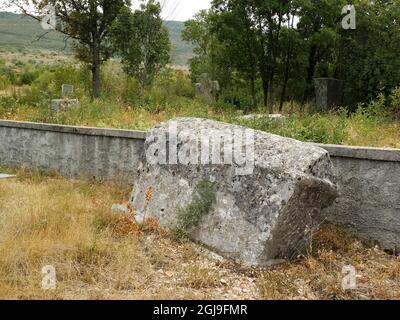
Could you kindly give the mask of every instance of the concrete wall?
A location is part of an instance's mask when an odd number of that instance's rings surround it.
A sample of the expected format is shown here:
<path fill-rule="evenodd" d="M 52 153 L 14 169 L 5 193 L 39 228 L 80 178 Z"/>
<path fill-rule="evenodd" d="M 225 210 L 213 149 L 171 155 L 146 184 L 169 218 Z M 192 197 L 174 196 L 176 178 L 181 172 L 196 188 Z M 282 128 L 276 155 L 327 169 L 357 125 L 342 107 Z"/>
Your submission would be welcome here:
<path fill-rule="evenodd" d="M 56 170 L 66 177 L 92 176 L 109 179 L 115 178 L 133 181 L 137 173 L 137 168 L 143 157 L 145 133 L 133 131 L 75 127 L 7 121 L 0 121 L 0 166 L 19 167 L 23 166 L 46 170 Z M 335 168 L 340 195 L 334 205 L 326 213 L 329 220 L 350 230 L 363 240 L 378 243 L 386 249 L 400 250 L 400 150 L 336 146 L 332 145 L 318 145 L 330 152 Z"/>
<path fill-rule="evenodd" d="M 46 170 L 55 170 L 67 177 L 95 177 L 108 179 L 119 178 L 131 181 L 136 174 L 138 165 L 143 155 L 144 142 L 145 133 L 123 130 L 115 130 L 28 123 L 9 121 L 0 121 L 0 166 L 17 167 L 25 166 L 31 168 Z"/>
<path fill-rule="evenodd" d="M 340 196 L 334 205 L 326 211 L 329 220 L 348 229 L 364 241 L 380 245 L 384 248 L 399 253 L 400 249 L 400 149 L 382 149 L 320 145 L 330 153 L 334 165 Z"/>

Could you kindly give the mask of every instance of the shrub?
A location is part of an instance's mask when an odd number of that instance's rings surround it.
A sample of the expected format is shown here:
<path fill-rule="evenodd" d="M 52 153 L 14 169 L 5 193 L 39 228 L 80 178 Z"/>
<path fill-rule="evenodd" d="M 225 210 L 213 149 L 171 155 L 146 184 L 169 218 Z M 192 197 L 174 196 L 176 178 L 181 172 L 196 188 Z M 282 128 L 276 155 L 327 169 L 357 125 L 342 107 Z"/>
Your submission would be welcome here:
<path fill-rule="evenodd" d="M 165 109 L 168 104 L 168 103 L 170 96 L 168 91 L 161 87 L 157 86 L 153 86 L 150 90 L 147 91 L 143 98 L 143 107 L 147 110 L 153 113 L 158 113 L 165 110 Z"/>
<path fill-rule="evenodd" d="M 58 97 L 61 95 L 61 88 L 62 84 L 71 84 L 75 87 L 74 91 L 74 95 L 78 97 L 83 97 L 87 91 L 88 93 L 90 86 L 90 78 L 88 70 L 85 68 L 76 68 L 67 66 L 67 67 L 52 69 L 42 70 L 39 76 L 36 80 L 33 85 L 41 91 L 47 92 L 49 94 Z"/>
<path fill-rule="evenodd" d="M 26 71 L 22 73 L 21 73 L 19 77 L 19 85 L 30 85 L 37 79 L 37 75 L 34 73 L 30 71 Z"/>
<path fill-rule="evenodd" d="M 15 66 L 21 68 L 25 66 L 25 63 L 19 60 L 13 59 L 13 61 L 12 61 Z"/>
<path fill-rule="evenodd" d="M 13 84 L 17 84 L 17 79 L 15 71 L 12 68 L 3 66 L 4 67 L 0 67 L 0 76 L 4 76 L 4 77 L 8 78 L 12 85 Z"/>
<path fill-rule="evenodd" d="M 369 116 L 383 116 L 381 117 L 387 116 L 388 112 L 387 104 L 387 100 L 384 94 L 382 92 L 375 101 L 374 99 L 367 107 L 367 112 Z"/>
<path fill-rule="evenodd" d="M 400 87 L 396 87 L 398 88 L 394 89 L 390 97 L 390 100 L 391 110 L 396 117 L 399 118 L 400 118 Z"/>
<path fill-rule="evenodd" d="M 237 86 L 239 87 L 234 87 L 227 89 L 223 91 L 220 97 L 220 101 L 226 104 L 233 106 L 238 110 L 242 110 L 247 113 L 251 111 L 256 111 L 251 109 L 253 109 L 252 103 L 252 99 L 246 87 L 241 87 Z M 258 96 L 258 102 L 262 100 Z"/>
<path fill-rule="evenodd" d="M 140 104 L 141 95 L 141 91 L 139 82 L 135 79 L 133 79 L 127 78 L 123 83 L 121 94 L 120 96 L 122 100 L 126 103 L 131 105 L 135 105 Z"/>
<path fill-rule="evenodd" d="M 295 138 L 304 141 L 320 143 L 330 144 L 341 144 L 345 138 L 346 132 L 346 113 L 342 111 L 336 114 L 332 114 L 329 116 L 325 116 L 318 114 L 310 116 L 304 116 L 301 122 L 300 130 L 296 132 L 294 139 Z"/>
<path fill-rule="evenodd" d="M 178 96 L 184 97 L 192 99 L 195 97 L 195 90 L 193 85 L 188 75 L 186 74 L 182 71 L 176 71 L 177 77 L 176 75 L 175 88 L 175 94 Z"/>
<path fill-rule="evenodd" d="M 182 210 L 178 213 L 178 228 L 181 232 L 185 233 L 191 229 L 197 227 L 200 223 L 203 217 L 209 213 L 213 206 L 216 200 L 216 195 L 214 191 L 213 184 L 206 180 L 202 180 L 197 186 L 192 201 L 186 209 Z"/>
<path fill-rule="evenodd" d="M 118 64 L 113 61 L 109 61 L 103 66 L 102 71 L 102 97 L 110 97 L 117 98 L 121 97 L 122 93 L 125 89 L 124 87 L 124 83 L 127 77 L 123 72 L 119 64 Z"/>
<path fill-rule="evenodd" d="M 10 79 L 9 81 L 8 77 L 0 75 L 0 90 L 6 90 L 11 84 Z"/>
<path fill-rule="evenodd" d="M 324 143 L 333 144 L 341 144 L 347 138 L 347 113 L 345 109 L 337 110 L 339 111 L 323 114 L 317 113 L 313 114 L 301 113 L 295 113 L 290 116 L 282 123 L 263 118 L 251 120 L 240 120 L 239 124 L 255 129 L 272 133 L 306 142 Z"/>

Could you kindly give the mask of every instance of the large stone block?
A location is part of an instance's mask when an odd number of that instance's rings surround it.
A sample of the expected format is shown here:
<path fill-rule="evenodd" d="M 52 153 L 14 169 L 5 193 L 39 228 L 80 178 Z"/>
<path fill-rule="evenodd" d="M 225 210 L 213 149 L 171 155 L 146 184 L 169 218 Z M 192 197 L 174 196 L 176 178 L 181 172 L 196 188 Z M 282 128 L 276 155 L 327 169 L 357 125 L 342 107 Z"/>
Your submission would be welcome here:
<path fill-rule="evenodd" d="M 329 206 L 337 196 L 336 186 L 331 182 L 332 174 L 332 166 L 328 152 L 320 148 L 271 134 L 208 120 L 181 118 L 161 124 L 148 132 L 145 144 L 147 162 L 140 168 L 139 178 L 134 188 L 131 201 L 138 223 L 148 218 L 156 219 L 166 228 L 183 230 L 189 237 L 204 244 L 220 254 L 237 259 L 251 265 L 269 266 L 296 257 L 302 253 L 311 237 L 325 217 L 321 215 L 321 210 Z"/>

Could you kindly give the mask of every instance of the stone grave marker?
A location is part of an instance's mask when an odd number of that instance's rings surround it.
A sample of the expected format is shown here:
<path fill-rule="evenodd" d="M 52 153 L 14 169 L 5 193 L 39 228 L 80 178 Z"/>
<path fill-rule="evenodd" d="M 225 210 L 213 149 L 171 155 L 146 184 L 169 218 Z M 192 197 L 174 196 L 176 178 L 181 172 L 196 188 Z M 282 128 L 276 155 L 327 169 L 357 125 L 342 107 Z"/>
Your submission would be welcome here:
<path fill-rule="evenodd" d="M 52 111 L 57 112 L 67 111 L 70 107 L 74 106 L 79 105 L 79 100 L 77 99 L 52 99 L 51 102 L 51 107 Z"/>
<path fill-rule="evenodd" d="M 344 82 L 340 80 L 331 78 L 318 78 L 314 80 L 315 84 L 315 88 L 316 102 L 317 106 L 323 109 L 326 109 L 337 106 L 341 106 L 343 101 L 343 94 Z"/>
<path fill-rule="evenodd" d="M 62 95 L 63 97 L 67 96 L 71 96 L 74 92 L 74 86 L 72 85 L 67 84 L 63 84 L 62 87 Z"/>
<path fill-rule="evenodd" d="M 4 180 L 14 178 L 15 176 L 16 175 L 1 174 L 0 172 L 0 180 Z"/>
<path fill-rule="evenodd" d="M 337 188 L 334 182 L 333 166 L 327 151 L 309 144 L 259 131 L 205 119 L 179 118 L 161 124 L 147 132 L 145 145 L 146 163 L 141 167 L 138 178 L 132 192 L 131 205 L 134 211 L 136 221 L 141 224 L 147 219 L 155 219 L 164 227 L 174 230 L 181 230 L 191 239 L 224 256 L 242 261 L 246 264 L 265 267 L 296 258 L 308 247 L 311 235 L 315 233 L 325 218 L 322 210 L 330 206 L 338 195 Z M 162 155 L 169 156 L 168 148 L 172 148 L 179 159 L 171 161 L 161 159 Z M 244 176 L 237 170 L 245 166 L 251 169 Z M 238 163 L 231 161 L 238 151 L 242 162 Z M 171 124 L 176 128 L 176 135 L 170 135 Z M 232 147 L 231 152 L 226 148 L 227 144 Z M 220 164 L 223 157 L 226 164 Z M 247 155 L 242 155 L 245 148 Z M 161 154 L 159 160 L 154 158 Z"/>
<path fill-rule="evenodd" d="M 286 117 L 284 115 L 280 114 L 251 114 L 249 115 L 241 116 L 240 118 L 243 120 L 249 120 L 253 121 L 262 120 L 267 120 L 280 123 L 286 121 Z"/>
<path fill-rule="evenodd" d="M 64 84 L 62 86 L 62 99 L 52 99 L 50 105 L 51 110 L 55 112 L 61 112 L 66 111 L 73 106 L 79 105 L 79 100 L 77 99 L 73 99 L 67 98 L 72 96 L 74 92 L 74 85 Z"/>
<path fill-rule="evenodd" d="M 201 75 L 199 79 L 200 81 L 197 83 L 195 85 L 196 94 L 200 96 L 208 103 L 210 103 L 218 101 L 220 92 L 221 90 L 219 82 L 211 80 L 208 74 L 206 73 L 205 73 Z"/>

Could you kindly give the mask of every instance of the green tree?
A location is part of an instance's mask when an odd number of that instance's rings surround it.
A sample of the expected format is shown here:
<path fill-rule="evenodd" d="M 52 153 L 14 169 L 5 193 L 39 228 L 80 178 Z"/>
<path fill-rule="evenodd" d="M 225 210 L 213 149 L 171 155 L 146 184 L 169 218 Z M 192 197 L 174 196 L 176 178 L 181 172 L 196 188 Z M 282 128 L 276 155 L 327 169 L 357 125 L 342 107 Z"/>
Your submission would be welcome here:
<path fill-rule="evenodd" d="M 343 30 L 339 49 L 340 54 L 338 68 L 340 77 L 346 81 L 345 90 L 345 99 L 346 103 L 354 108 L 361 102 L 367 103 L 382 93 L 387 96 L 400 84 L 400 0 L 394 0 L 390 1 L 382 0 L 378 0 L 373 3 L 369 1 L 361 0 L 356 0 L 355 5 L 357 16 L 357 25 L 355 30 Z"/>
<path fill-rule="evenodd" d="M 130 76 L 137 78 L 142 88 L 142 89 L 151 84 L 155 76 L 170 60 L 170 42 L 168 30 L 163 26 L 163 22 L 161 18 L 161 5 L 152 0 L 147 3 L 141 5 L 141 10 L 137 10 L 132 13 L 130 9 L 127 8 L 123 10 L 117 19 L 112 29 L 112 41 L 116 51 L 122 60 L 124 71 Z"/>
<path fill-rule="evenodd" d="M 304 102 L 310 98 L 314 91 L 313 81 L 318 66 L 323 60 L 334 63 L 335 51 L 336 45 L 339 40 L 339 33 L 342 28 L 341 24 L 342 18 L 341 13 L 343 7 L 349 2 L 346 0 L 302 0 L 298 3 L 300 4 L 298 29 L 302 37 L 304 44 L 308 51 L 308 60 L 306 70 L 306 84 L 302 101 Z M 329 76 L 326 66 L 320 75 L 325 77 Z"/>
<path fill-rule="evenodd" d="M 213 27 L 210 13 L 205 10 L 202 10 L 192 19 L 185 22 L 185 26 L 182 32 L 182 39 L 190 43 L 195 47 L 193 49 L 195 56 L 189 60 L 189 64 L 192 81 L 195 82 L 199 81 L 202 75 L 207 74 L 211 79 L 219 81 L 225 87 L 229 81 L 230 71 L 229 61 L 224 56 L 223 47 L 221 43 L 219 43 L 211 28 Z"/>
<path fill-rule="evenodd" d="M 222 2 L 214 2 L 214 10 L 210 17 L 212 24 L 212 31 L 217 37 L 223 51 L 221 51 L 226 62 L 229 61 L 231 67 L 236 70 L 240 77 L 244 78 L 248 84 L 252 103 L 253 110 L 257 106 L 256 91 L 256 82 L 258 74 L 258 62 L 257 51 L 259 50 L 255 32 L 252 27 L 252 22 L 247 13 L 246 6 L 246 0 L 242 0 L 236 2 L 228 7 L 224 7 Z"/>
<path fill-rule="evenodd" d="M 282 112 L 288 89 L 290 79 L 292 83 L 296 83 L 296 87 L 302 87 L 304 75 L 302 71 L 305 67 L 305 63 L 307 56 L 307 52 L 304 47 L 304 43 L 302 38 L 295 26 L 295 22 L 297 15 L 297 7 L 288 8 L 289 12 L 287 14 L 288 18 L 287 21 L 287 25 L 282 28 L 280 39 L 280 55 L 278 61 L 278 74 L 282 75 L 278 79 L 282 86 L 279 105 L 279 112 Z"/>
<path fill-rule="evenodd" d="M 245 74 L 251 79 L 255 74 L 259 74 L 262 84 L 262 89 L 264 97 L 264 105 L 269 107 L 269 112 L 273 113 L 272 103 L 274 83 L 280 51 L 279 47 L 281 31 L 284 23 L 288 20 L 286 13 L 290 11 L 291 1 L 265 0 L 214 0 L 212 4 L 212 12 L 219 16 L 225 28 L 218 25 L 213 31 L 220 34 L 219 40 L 226 39 L 231 56 L 236 57 L 235 65 L 238 70 Z M 257 71 L 254 68 L 256 65 Z"/>
<path fill-rule="evenodd" d="M 9 4 L 18 6 L 26 16 L 27 15 L 41 21 L 41 13 L 43 8 L 50 4 L 54 7 L 56 15 L 59 21 L 56 26 L 56 30 L 66 35 L 66 39 L 74 39 L 77 43 L 77 47 L 78 57 L 89 63 L 92 74 L 92 97 L 95 98 L 99 97 L 101 93 L 101 64 L 111 57 L 109 46 L 109 33 L 114 22 L 122 8 L 126 8 L 130 6 L 130 0 L 28 0 L 9 0 Z M 33 7 L 35 12 L 31 13 Z"/>
<path fill-rule="evenodd" d="M 191 62 L 191 72 L 199 74 L 201 70 L 219 76 L 224 75 L 230 80 L 238 78 L 249 86 L 254 107 L 259 92 L 264 96 L 264 105 L 269 107 L 269 112 L 273 112 L 273 103 L 277 96 L 276 92 L 280 89 L 280 112 L 289 91 L 293 99 L 304 102 L 313 98 L 314 92 L 314 79 L 318 77 L 332 77 L 345 80 L 345 100 L 348 105 L 355 106 L 360 102 L 369 102 L 380 94 L 389 95 L 400 82 L 400 4 L 400 0 L 349 0 L 288 0 L 284 1 L 272 0 L 213 0 L 211 9 L 207 12 L 202 12 L 193 20 L 188 22 L 183 37 L 195 44 L 195 57 Z M 345 30 L 342 26 L 342 9 L 349 4 L 354 4 L 356 9 L 356 29 Z"/>
<path fill-rule="evenodd" d="M 280 39 L 282 27 L 287 21 L 289 17 L 285 14 L 290 11 L 290 9 L 292 2 L 288 0 L 252 0 L 252 8 L 251 15 L 254 16 L 255 26 L 257 28 L 259 40 L 261 45 L 261 51 L 259 64 L 260 66 L 260 73 L 263 85 L 264 99 L 264 105 L 269 105 L 269 112 L 273 114 L 273 97 L 274 81 L 280 50 Z"/>

